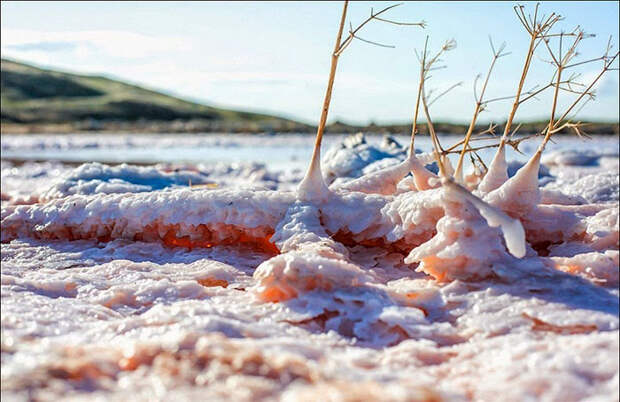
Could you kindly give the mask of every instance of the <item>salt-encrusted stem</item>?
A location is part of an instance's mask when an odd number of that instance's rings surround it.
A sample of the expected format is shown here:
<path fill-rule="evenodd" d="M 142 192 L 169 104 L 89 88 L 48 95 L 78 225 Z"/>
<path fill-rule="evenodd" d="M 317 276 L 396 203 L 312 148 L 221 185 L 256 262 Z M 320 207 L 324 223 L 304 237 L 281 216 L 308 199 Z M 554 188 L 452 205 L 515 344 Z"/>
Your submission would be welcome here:
<path fill-rule="evenodd" d="M 421 162 L 415 155 L 411 157 L 410 165 L 411 163 L 411 172 L 413 176 L 416 188 L 420 191 L 427 190 L 433 188 L 439 187 L 440 183 L 437 176 L 426 168 L 422 162 Z"/>
<path fill-rule="evenodd" d="M 320 163 L 320 149 L 329 109 L 339 56 L 338 52 L 341 45 L 342 35 L 347 14 L 348 1 L 344 1 L 340 24 L 333 53 L 332 54 L 329 78 L 324 100 L 319 124 L 317 128 L 317 133 L 312 158 L 307 173 L 298 188 L 298 197 L 303 200 L 326 200 L 329 194 L 329 190 L 323 179 Z"/>
<path fill-rule="evenodd" d="M 532 34 L 526 58 L 517 90 L 516 96 L 509 115 L 505 125 L 504 132 L 502 136 L 497 150 L 487 172 L 481 182 L 478 188 L 481 191 L 487 193 L 497 188 L 508 179 L 507 170 L 507 166 L 505 156 L 505 145 L 512 126 L 513 120 L 520 103 L 520 97 L 529 68 L 536 44 L 536 36 Z"/>
<path fill-rule="evenodd" d="M 497 151 L 489 167 L 477 189 L 481 193 L 486 194 L 498 188 L 508 180 L 507 165 L 505 154 L 505 146 L 500 143 Z"/>
<path fill-rule="evenodd" d="M 436 175 L 426 169 L 424 165 L 419 161 L 415 155 L 410 154 L 406 160 L 396 165 L 390 166 L 363 176 L 338 186 L 336 188 L 340 190 L 355 191 L 371 194 L 393 195 L 396 192 L 398 184 L 408 173 L 412 172 L 416 188 L 421 191 L 436 187 L 440 184 L 430 179 L 437 179 Z"/>
<path fill-rule="evenodd" d="M 468 128 L 460 155 L 457 164 L 454 175 L 456 181 L 461 184 L 464 182 L 463 173 L 462 169 L 464 157 L 474 128 L 476 123 L 477 118 L 480 112 L 481 102 L 477 101 L 472 119 Z"/>
<path fill-rule="evenodd" d="M 543 141 L 534 154 L 523 167 L 520 168 L 515 176 L 505 182 L 502 186 L 505 193 L 504 199 L 513 196 L 516 198 L 512 203 L 516 205 L 523 204 L 518 210 L 526 210 L 525 206 L 528 200 L 538 202 L 540 198 L 538 183 L 538 177 L 542 153 L 551 136 L 554 125 L 557 102 L 559 94 L 561 77 L 563 69 L 559 64 L 556 72 L 557 76 L 550 117 L 546 135 Z M 517 194 L 517 190 L 519 193 L 526 192 L 533 195 L 530 197 L 523 197 Z"/>
<path fill-rule="evenodd" d="M 446 170 L 442 162 L 441 157 L 441 146 L 438 140 L 431 117 L 430 116 L 426 99 L 426 97 L 423 93 L 422 98 L 423 109 L 427 120 L 427 124 L 432 141 L 434 148 L 434 152 L 436 161 L 438 165 L 440 171 L 440 175 L 446 177 Z M 424 87 L 422 91 L 424 92 Z"/>
<path fill-rule="evenodd" d="M 512 177 L 495 190 L 489 193 L 485 199 L 494 205 L 510 212 L 512 216 L 524 216 L 539 202 L 541 197 L 539 188 L 538 179 L 541 157 L 546 145 L 556 131 L 560 121 L 566 114 L 556 121 L 557 106 L 561 85 L 562 75 L 572 57 L 576 54 L 576 49 L 583 37 L 581 30 L 575 37 L 574 43 L 563 56 L 562 51 L 562 42 L 563 36 L 560 36 L 559 51 L 556 56 L 545 39 L 544 42 L 556 67 L 554 91 L 550 116 L 544 139 L 530 160 Z M 570 111 L 589 91 L 608 68 L 610 64 L 606 62 L 603 70 L 569 108 Z M 610 59 L 612 63 L 615 58 Z"/>
<path fill-rule="evenodd" d="M 412 158 L 408 157 L 406 160 L 400 163 L 362 176 L 338 186 L 336 188 L 340 190 L 355 191 L 371 194 L 393 195 L 396 192 L 398 183 L 412 170 Z"/>
<path fill-rule="evenodd" d="M 320 149 L 327 118 L 338 61 L 339 57 L 354 39 L 380 46 L 385 46 L 378 43 L 360 38 L 356 33 L 362 29 L 366 24 L 375 19 L 392 24 L 399 25 L 416 25 L 424 28 L 425 22 L 415 23 L 405 23 L 388 20 L 377 17 L 401 4 L 395 4 L 387 7 L 376 13 L 371 10 L 370 16 L 354 29 L 351 27 L 348 37 L 342 42 L 342 37 L 348 4 L 346 0 L 344 4 L 339 28 L 334 49 L 332 53 L 330 73 L 319 124 L 317 128 L 317 134 L 311 162 L 307 172 L 304 178 L 298 188 L 298 198 L 302 200 L 311 201 L 325 201 L 329 196 L 329 190 L 323 178 L 320 163 Z"/>

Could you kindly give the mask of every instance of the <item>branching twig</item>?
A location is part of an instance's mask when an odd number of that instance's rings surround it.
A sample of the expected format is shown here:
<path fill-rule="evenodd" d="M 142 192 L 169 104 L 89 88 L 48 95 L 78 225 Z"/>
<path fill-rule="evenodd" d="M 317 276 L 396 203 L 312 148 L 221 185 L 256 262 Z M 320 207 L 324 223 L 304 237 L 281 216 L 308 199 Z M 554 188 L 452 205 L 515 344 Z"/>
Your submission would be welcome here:
<path fill-rule="evenodd" d="M 300 193 L 309 194 L 313 191 L 313 187 L 319 186 L 323 188 L 323 193 L 327 192 L 327 188 L 322 177 L 320 166 L 320 149 L 328 114 L 339 57 L 353 39 L 357 39 L 380 46 L 383 45 L 356 36 L 357 32 L 370 21 L 385 12 L 399 5 L 397 4 L 389 6 L 375 14 L 372 10 L 370 17 L 363 22 L 355 29 L 350 29 L 348 37 L 343 42 L 342 40 L 348 5 L 348 1 L 345 0 L 342 13 L 337 36 L 333 53 L 332 51 L 329 77 L 317 132 L 312 157 L 309 168 L 304 178 L 300 184 Z M 425 27 L 421 23 L 420 26 Z"/>
<path fill-rule="evenodd" d="M 463 83 L 464 82 L 460 82 L 455 84 L 454 84 L 444 91 L 431 100 L 428 104 L 429 107 L 433 105 L 436 101 L 448 93 L 453 89 L 462 85 Z"/>
<path fill-rule="evenodd" d="M 419 107 L 422 93 L 424 85 L 425 75 L 426 56 L 427 52 L 428 41 L 429 37 L 426 36 L 423 56 L 420 60 L 420 74 L 419 83 L 413 121 L 412 128 L 410 144 L 409 153 L 409 157 L 413 157 L 415 153 L 414 142 L 417 131 L 417 123 L 419 111 Z M 417 51 L 416 54 L 417 57 Z"/>
<path fill-rule="evenodd" d="M 502 143 L 506 142 L 507 137 L 510 132 L 515 115 L 518 108 L 521 104 L 520 98 L 525 80 L 528 74 L 534 52 L 537 46 L 554 24 L 562 18 L 554 13 L 546 18 L 544 16 L 538 19 L 538 11 L 539 3 L 535 7 L 534 17 L 527 18 L 524 11 L 524 6 L 520 5 L 514 7 L 515 12 L 519 20 L 530 36 L 530 42 L 525 61 L 518 86 L 517 91 L 513 105 L 508 117 L 502 139 Z"/>
<path fill-rule="evenodd" d="M 417 112 L 419 105 L 419 100 L 421 99 L 428 129 L 435 149 L 435 155 L 441 174 L 446 177 L 446 170 L 441 160 L 442 148 L 436 133 L 434 127 L 429 111 L 429 106 L 428 95 L 425 88 L 426 81 L 430 79 L 429 72 L 442 67 L 435 64 L 441 61 L 440 57 L 443 53 L 451 50 L 456 47 L 456 41 L 453 39 L 446 41 L 434 57 L 427 59 L 428 45 L 428 37 L 426 37 L 424 52 L 422 56 L 415 52 L 421 65 L 420 74 L 420 82 L 418 94 L 418 100 L 416 104 L 416 110 L 412 132 L 412 141 L 415 133 L 417 122 Z M 433 100 L 436 100 L 454 87 L 452 86 Z M 410 147 L 410 152 L 413 152 L 413 148 Z M 413 147 L 413 141 L 411 146 Z"/>
<path fill-rule="evenodd" d="M 357 34 L 366 24 L 373 20 L 376 20 L 397 25 L 403 25 L 420 26 L 421 28 L 425 28 L 426 24 L 424 21 L 417 23 L 405 23 L 388 20 L 382 18 L 378 18 L 379 15 L 381 15 L 389 10 L 401 5 L 403 3 L 399 3 L 388 6 L 376 13 L 372 9 L 369 17 L 360 24 L 354 29 L 351 27 L 349 31 L 349 35 L 335 51 L 334 54 L 338 56 L 347 48 L 354 39 L 358 39 L 364 42 L 384 47 L 393 47 L 390 45 L 385 45 L 364 39 L 360 38 Z"/>
<path fill-rule="evenodd" d="M 463 162 L 466 150 L 471 137 L 477 120 L 480 113 L 483 109 L 486 103 L 484 100 L 484 95 L 493 69 L 498 59 L 508 54 L 502 52 L 505 48 L 505 42 L 500 46 L 499 50 L 496 51 L 490 36 L 489 41 L 493 54 L 491 63 L 481 90 L 480 96 L 476 98 L 475 109 L 463 143 L 463 148 L 458 160 L 457 166 L 454 173 L 454 177 L 457 182 L 463 184 L 463 174 L 462 170 L 463 166 Z M 475 88 L 476 86 L 474 82 L 474 93 L 476 93 Z"/>
<path fill-rule="evenodd" d="M 569 120 L 563 124 L 563 122 L 571 111 L 575 108 L 584 97 L 588 97 L 586 101 L 590 100 L 594 98 L 594 94 L 592 90 L 594 86 L 606 72 L 610 70 L 611 66 L 618 56 L 617 52 L 613 57 L 609 57 L 609 52 L 611 48 L 611 42 L 608 42 L 606 50 L 603 56 L 580 63 L 569 64 L 571 60 L 575 57 L 577 47 L 586 35 L 577 28 L 572 32 L 575 32 L 575 38 L 572 44 L 566 53 L 562 54 L 563 35 L 559 35 L 558 52 L 556 56 L 549 45 L 549 39 L 545 39 L 545 43 L 548 50 L 553 59 L 556 63 L 556 70 L 553 76 L 557 75 L 550 119 L 548 126 L 544 132 L 545 136 L 536 153 L 535 156 L 539 156 L 542 152 L 547 144 L 550 140 L 552 135 L 566 128 L 571 128 L 580 136 L 586 134 L 581 131 L 581 123 L 573 123 Z M 598 60 L 604 60 L 604 64 L 601 71 L 584 91 L 580 91 L 572 89 L 569 83 L 568 88 L 560 86 L 560 77 L 563 71 L 572 67 Z M 555 115 L 558 95 L 560 91 L 578 94 L 579 95 L 561 116 L 555 121 Z M 577 84 L 580 86 L 586 86 L 582 84 Z M 579 110 L 584 106 L 582 105 Z"/>

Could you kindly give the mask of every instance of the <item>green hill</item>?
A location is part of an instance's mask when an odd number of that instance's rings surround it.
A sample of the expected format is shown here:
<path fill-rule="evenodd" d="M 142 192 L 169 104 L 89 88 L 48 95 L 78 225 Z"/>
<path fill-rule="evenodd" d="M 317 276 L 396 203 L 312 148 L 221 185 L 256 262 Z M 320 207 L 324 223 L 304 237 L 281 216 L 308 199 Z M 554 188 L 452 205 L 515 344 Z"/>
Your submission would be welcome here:
<path fill-rule="evenodd" d="M 75 74 L 40 68 L 2 58 L 1 63 L 1 133 L 70 133 L 86 131 L 154 133 L 163 132 L 224 132 L 228 133 L 243 132 L 255 133 L 264 132 L 282 132 L 315 133 L 316 127 L 276 116 L 217 108 L 184 100 L 158 92 L 101 76 Z M 326 133 L 353 133 L 361 131 L 378 133 L 407 134 L 411 129 L 411 123 L 384 125 L 353 125 L 336 121 L 327 126 Z M 585 130 L 590 134 L 606 134 L 619 135 L 619 122 L 591 122 Z M 465 134 L 467 124 L 456 124 L 437 121 L 435 125 L 436 130 L 443 133 Z M 519 133 L 524 134 L 540 132 L 548 123 L 542 122 L 524 122 Z M 421 134 L 427 135 L 426 124 L 418 125 Z M 496 132 L 502 132 L 501 122 Z M 479 129 L 484 130 L 487 125 L 480 125 Z M 573 134 L 568 129 L 565 134 Z"/>
<path fill-rule="evenodd" d="M 302 131 L 309 129 L 306 125 L 290 120 L 268 115 L 217 108 L 190 102 L 137 86 L 100 76 L 75 74 L 44 69 L 5 59 L 1 59 L 1 121 L 4 127 L 58 127 L 67 126 L 72 129 L 134 128 L 160 126 L 165 130 L 179 125 L 206 131 L 220 130 L 225 131 Z"/>

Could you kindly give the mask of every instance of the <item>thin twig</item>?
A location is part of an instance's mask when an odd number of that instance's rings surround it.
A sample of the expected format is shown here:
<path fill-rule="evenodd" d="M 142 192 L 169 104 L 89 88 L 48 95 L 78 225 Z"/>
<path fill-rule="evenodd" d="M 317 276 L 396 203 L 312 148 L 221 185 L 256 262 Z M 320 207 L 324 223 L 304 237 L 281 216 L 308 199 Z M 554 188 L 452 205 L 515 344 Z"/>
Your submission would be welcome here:
<path fill-rule="evenodd" d="M 399 3 L 388 6 L 376 13 L 371 8 L 371 13 L 369 17 L 360 24 L 354 29 L 350 29 L 349 35 L 335 51 L 336 56 L 339 56 L 350 44 L 355 38 L 361 40 L 365 42 L 372 43 L 372 41 L 365 40 L 360 38 L 356 35 L 365 25 L 374 19 L 379 20 L 378 16 L 394 8 L 403 4 L 404 3 Z M 396 25 L 416 25 L 423 28 L 427 25 L 422 22 L 418 23 L 399 23 Z M 395 22 L 385 20 L 384 22 L 389 22 L 395 24 Z"/>
<path fill-rule="evenodd" d="M 500 46 L 499 50 L 496 51 L 490 36 L 489 41 L 493 54 L 491 63 L 481 90 L 480 96 L 477 97 L 474 112 L 464 140 L 462 151 L 459 157 L 455 171 L 453 176 L 457 182 L 462 183 L 463 181 L 463 176 L 462 172 L 465 153 L 479 115 L 482 110 L 485 103 L 483 99 L 491 74 L 496 63 L 499 58 L 504 56 L 503 51 L 505 47 L 505 42 Z"/>

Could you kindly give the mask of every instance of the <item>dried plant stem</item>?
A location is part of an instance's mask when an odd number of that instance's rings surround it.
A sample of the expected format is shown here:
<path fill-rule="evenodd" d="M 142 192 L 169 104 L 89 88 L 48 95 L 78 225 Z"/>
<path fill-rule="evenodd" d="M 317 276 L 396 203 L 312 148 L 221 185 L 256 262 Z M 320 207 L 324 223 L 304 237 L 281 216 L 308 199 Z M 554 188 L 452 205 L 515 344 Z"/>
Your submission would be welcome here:
<path fill-rule="evenodd" d="M 469 143 L 476 141 L 487 140 L 494 138 L 494 131 L 497 126 L 498 125 L 492 124 L 488 128 L 482 131 L 472 135 L 469 141 Z M 444 150 L 444 156 L 447 152 L 454 153 L 455 149 L 463 145 L 465 139 L 461 139 L 461 140 L 455 143 Z M 482 136 L 486 134 L 490 134 L 487 138 Z M 460 152 L 462 151 L 457 151 Z"/>
<path fill-rule="evenodd" d="M 560 124 L 571 112 L 576 106 L 586 95 L 590 95 L 592 89 L 595 85 L 600 79 L 607 71 L 611 70 L 611 66 L 614 61 L 618 58 L 619 54 L 618 52 L 607 61 L 601 71 L 590 84 L 568 108 L 556 122 L 553 129 L 557 129 Z"/>
<path fill-rule="evenodd" d="M 528 74 L 533 56 L 537 46 L 554 24 L 560 20 L 560 16 L 553 13 L 547 18 L 542 17 L 538 21 L 538 3 L 535 8 L 534 17 L 532 18 L 525 15 L 523 6 L 518 6 L 514 8 L 516 14 L 518 19 L 530 36 L 530 41 L 514 101 L 504 128 L 504 132 L 502 136 L 496 153 L 485 176 L 479 185 L 478 189 L 483 192 L 487 193 L 494 190 L 508 179 L 506 165 L 505 148 L 517 110 L 522 102 L 521 96 L 526 78 Z"/>
<path fill-rule="evenodd" d="M 423 58 L 421 62 L 420 75 L 420 80 L 419 84 L 413 121 L 412 126 L 411 138 L 409 150 L 409 157 L 413 157 L 415 153 L 414 142 L 417 131 L 417 121 L 418 119 L 420 102 L 424 84 L 425 76 L 425 69 L 427 49 L 428 41 L 429 37 L 427 36 L 425 41 L 425 45 L 424 49 Z"/>
<path fill-rule="evenodd" d="M 522 6 L 515 8 L 515 12 L 520 21 L 524 26 L 526 30 L 530 35 L 530 42 L 518 87 L 514 102 L 508 117 L 500 144 L 500 147 L 503 147 L 510 132 L 516 112 L 521 103 L 520 98 L 536 47 L 541 39 L 543 34 L 547 32 L 556 22 L 560 20 L 559 16 L 552 13 L 546 20 L 542 16 L 540 20 L 545 22 L 537 22 L 538 11 L 539 3 L 535 7 L 534 18 L 530 22 L 525 16 Z"/>
<path fill-rule="evenodd" d="M 445 52 L 454 49 L 456 43 L 453 39 L 446 41 L 436 55 L 427 62 L 427 53 L 428 37 L 427 35 L 424 51 L 422 58 L 417 57 L 421 64 L 421 70 L 420 83 L 418 97 L 418 101 L 416 107 L 416 113 L 419 104 L 419 100 L 421 97 L 424 112 L 426 117 L 426 121 L 435 151 L 434 155 L 440 170 L 440 174 L 445 177 L 447 177 L 445 167 L 442 161 L 443 149 L 436 134 L 432 120 L 429 111 L 429 105 L 425 88 L 426 80 L 429 78 L 427 74 L 432 71 L 443 67 L 433 67 L 434 64 L 440 60 L 440 56 Z M 415 134 L 415 126 L 412 131 L 412 138 Z M 414 121 L 414 125 L 417 118 L 417 112 Z"/>
<path fill-rule="evenodd" d="M 505 125 L 504 132 L 501 139 L 500 147 L 503 147 L 510 132 L 515 115 L 518 108 L 521 103 L 520 101 L 520 97 L 529 69 L 536 45 L 536 36 L 532 35 L 525 62 L 523 68 L 517 91 L 514 102 Z"/>
<path fill-rule="evenodd" d="M 463 174 L 462 170 L 464 157 L 478 117 L 482 109 L 484 96 L 492 72 L 497 60 L 501 55 L 501 49 L 500 52 L 494 52 L 491 64 L 487 73 L 480 95 L 477 99 L 473 115 L 464 140 L 462 150 L 458 160 L 454 175 L 455 180 L 460 183 L 463 183 Z"/>
<path fill-rule="evenodd" d="M 556 86 L 554 92 L 551 113 L 549 122 L 546 134 L 541 144 L 535 153 L 542 154 L 543 150 L 550 139 L 553 133 L 553 129 L 555 125 L 555 115 L 557 106 L 557 102 L 560 89 L 560 85 L 561 75 L 563 71 L 563 67 L 559 64 L 557 71 L 557 75 Z"/>
<path fill-rule="evenodd" d="M 560 90 L 567 90 L 560 85 L 562 73 L 567 69 L 576 65 L 580 65 L 585 63 L 568 64 L 571 59 L 576 55 L 576 49 L 578 45 L 584 37 L 584 32 L 580 31 L 575 35 L 575 39 L 572 45 L 564 55 L 562 53 L 562 42 L 563 36 L 560 34 L 559 49 L 557 57 L 549 46 L 548 40 L 545 40 L 545 44 L 556 67 L 555 75 L 556 79 L 555 88 L 550 119 L 549 123 L 546 129 L 545 136 L 534 157 L 539 157 L 553 134 L 559 131 L 559 129 L 566 127 L 573 127 L 578 134 L 580 133 L 579 124 L 571 124 L 570 121 L 562 125 L 562 121 L 586 95 L 592 96 L 591 90 L 601 77 L 608 71 L 618 55 L 618 53 L 609 59 L 606 54 L 597 59 L 588 60 L 587 62 L 594 60 L 604 60 L 603 68 L 601 71 L 584 91 L 568 91 L 580 94 L 562 115 L 559 119 L 555 120 L 557 101 Z"/>
<path fill-rule="evenodd" d="M 427 122 L 428 129 L 433 143 L 435 156 L 436 161 L 439 167 L 440 173 L 442 177 L 447 177 L 446 170 L 442 162 L 441 157 L 443 151 L 440 144 L 432 122 L 428 108 L 426 97 L 424 93 L 424 89 L 422 86 L 422 100 L 423 108 Z"/>
<path fill-rule="evenodd" d="M 342 35 L 345 23 L 348 4 L 348 0 L 345 0 L 343 7 L 340 24 L 333 53 L 332 52 L 330 71 L 327 88 L 325 95 L 320 119 L 317 131 L 316 137 L 310 168 L 311 171 L 314 166 L 318 164 L 320 160 L 320 149 L 329 109 L 338 62 L 339 54 L 337 53 L 341 45 Z"/>
<path fill-rule="evenodd" d="M 371 10 L 370 16 L 355 29 L 351 28 L 349 32 L 349 36 L 343 41 L 342 40 L 348 5 L 348 1 L 344 0 L 344 4 L 337 36 L 331 59 L 330 72 L 321 114 L 310 165 L 304 178 L 301 182 L 298 189 L 298 195 L 302 198 L 312 198 L 325 199 L 329 192 L 322 176 L 320 161 L 320 150 L 327 119 L 339 57 L 342 53 L 354 39 L 359 39 L 376 45 L 383 46 L 383 45 L 357 37 L 356 33 L 369 22 L 385 12 L 401 4 L 391 5 L 376 13 Z M 398 25 L 420 25 L 423 29 L 426 23 L 403 23 L 382 19 L 379 20 Z"/>
<path fill-rule="evenodd" d="M 321 170 L 320 161 L 320 149 L 329 109 L 339 56 L 337 52 L 341 45 L 342 35 L 344 27 L 348 5 L 348 1 L 345 0 L 344 3 L 339 27 L 335 45 L 331 60 L 330 72 L 319 124 L 317 128 L 317 132 L 311 161 L 307 171 L 298 188 L 298 197 L 305 199 L 325 199 L 329 193 L 327 186 L 324 181 Z"/>
<path fill-rule="evenodd" d="M 539 136 L 538 134 L 534 134 L 528 136 L 513 140 L 514 139 L 507 139 L 505 144 L 514 148 L 518 151 L 518 147 L 520 143 L 526 140 Z M 476 152 L 485 149 L 496 148 L 500 146 L 500 143 L 493 144 L 485 145 L 477 147 L 472 147 L 470 143 L 467 149 L 466 153 Z M 441 154 L 443 155 L 454 154 L 463 152 L 460 150 L 455 150 L 447 149 Z"/>
<path fill-rule="evenodd" d="M 364 26 L 372 20 L 376 20 L 396 25 L 420 26 L 421 28 L 425 28 L 426 24 L 424 21 L 417 23 L 398 22 L 377 17 L 389 10 L 404 4 L 403 3 L 399 3 L 388 6 L 376 13 L 371 8 L 371 13 L 369 17 L 360 24 L 354 29 L 351 27 L 349 31 L 349 35 L 333 53 L 338 56 L 351 44 L 354 38 L 365 42 L 383 47 L 394 47 L 389 45 L 385 45 L 360 38 L 357 34 Z"/>

